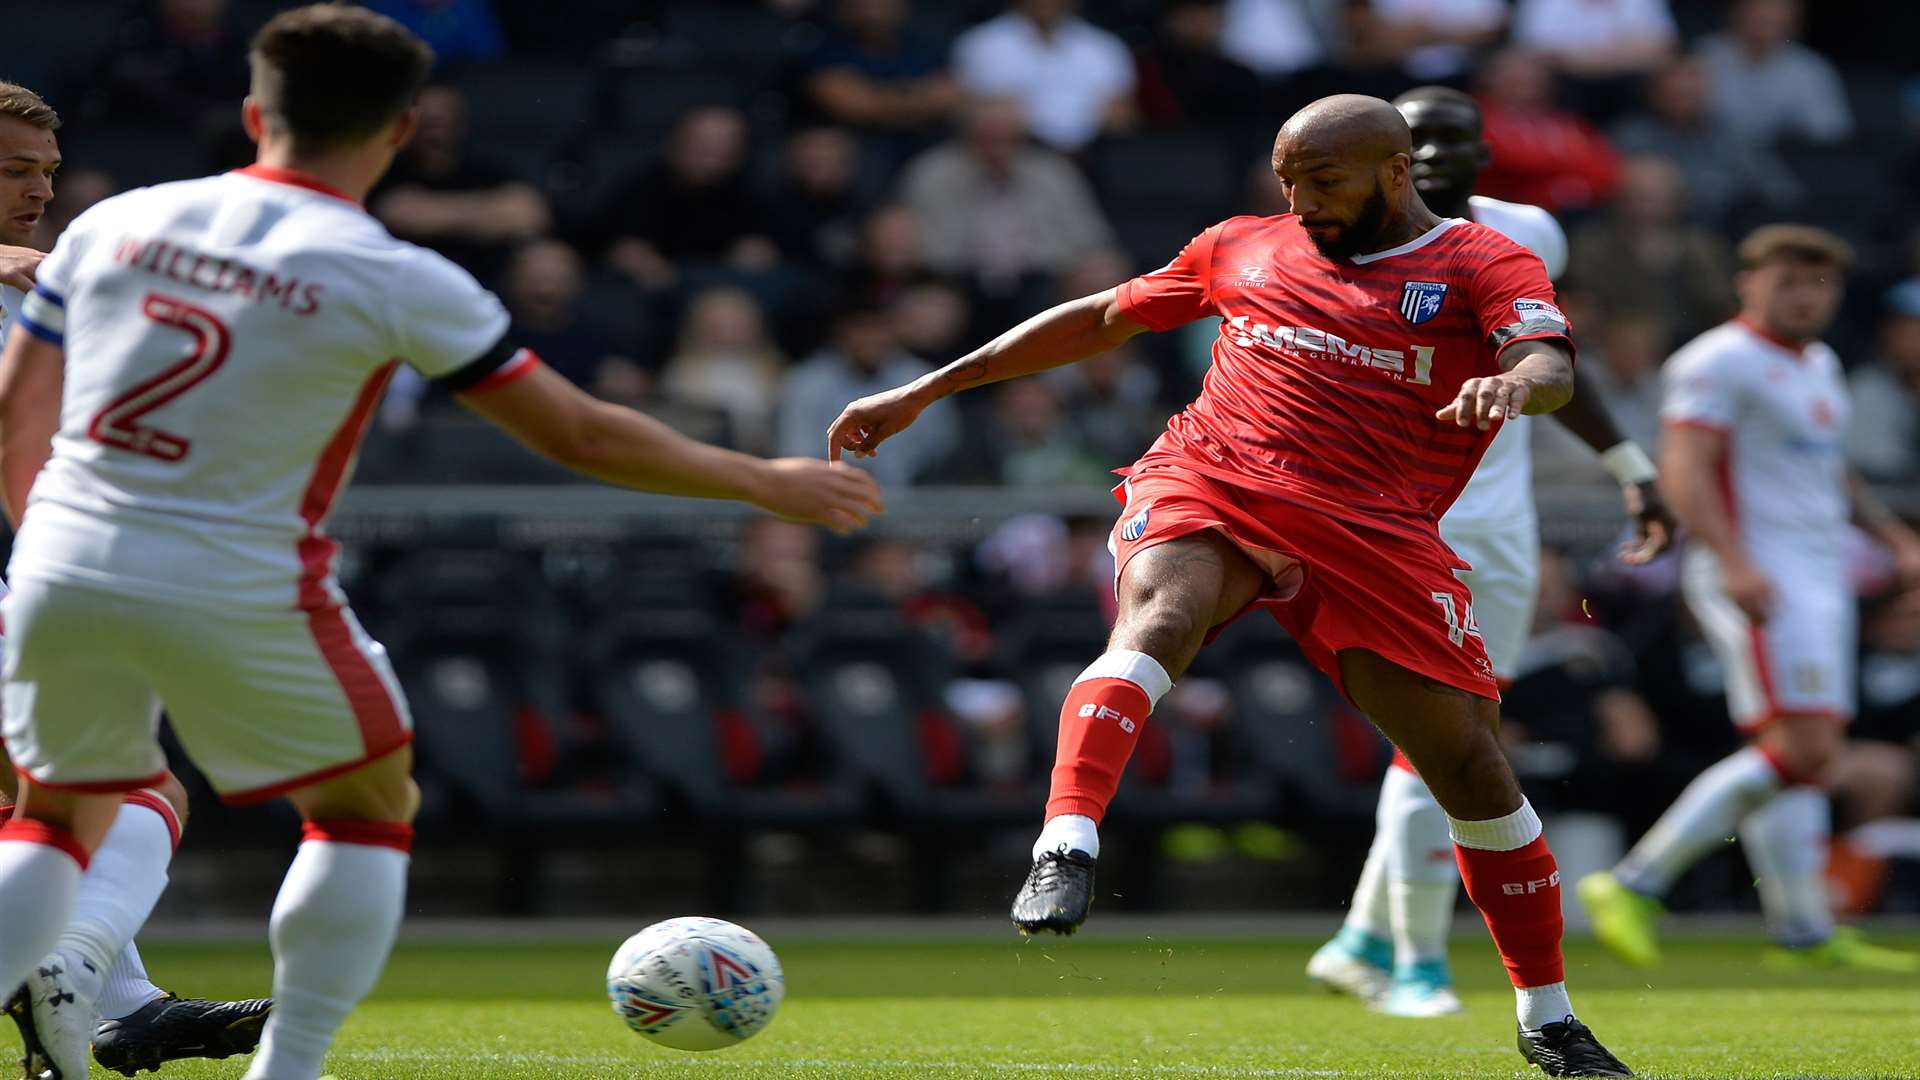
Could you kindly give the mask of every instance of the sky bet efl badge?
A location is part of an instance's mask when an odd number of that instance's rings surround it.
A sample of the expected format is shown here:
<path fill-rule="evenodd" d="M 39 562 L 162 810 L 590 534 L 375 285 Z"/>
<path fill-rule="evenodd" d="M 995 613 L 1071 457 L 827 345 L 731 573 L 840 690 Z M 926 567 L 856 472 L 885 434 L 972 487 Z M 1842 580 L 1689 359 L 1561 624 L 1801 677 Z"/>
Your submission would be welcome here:
<path fill-rule="evenodd" d="M 1440 309 L 1449 284 L 1436 282 L 1408 281 L 1404 285 L 1400 309 L 1403 316 L 1412 324 L 1421 324 L 1432 318 Z"/>

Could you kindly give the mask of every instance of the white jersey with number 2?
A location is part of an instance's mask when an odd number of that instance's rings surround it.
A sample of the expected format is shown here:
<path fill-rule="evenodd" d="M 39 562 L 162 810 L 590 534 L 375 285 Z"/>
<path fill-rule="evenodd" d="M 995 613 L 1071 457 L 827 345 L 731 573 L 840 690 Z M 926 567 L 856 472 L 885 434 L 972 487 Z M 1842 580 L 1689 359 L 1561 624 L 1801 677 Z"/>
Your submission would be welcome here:
<path fill-rule="evenodd" d="M 322 532 L 323 519 L 348 477 L 361 436 L 388 380 L 400 363 L 461 388 L 504 381 L 535 366 L 531 353 L 504 354 L 505 308 L 467 273 L 433 252 L 395 239 L 357 203 L 298 174 L 257 166 L 224 175 L 135 190 L 104 201 L 77 218 L 44 262 L 21 319 L 27 331 L 65 346 L 64 402 L 50 460 L 36 482 L 10 565 L 11 576 L 85 585 L 136 597 L 217 607 L 316 608 L 342 602 L 331 572 L 335 546 Z"/>

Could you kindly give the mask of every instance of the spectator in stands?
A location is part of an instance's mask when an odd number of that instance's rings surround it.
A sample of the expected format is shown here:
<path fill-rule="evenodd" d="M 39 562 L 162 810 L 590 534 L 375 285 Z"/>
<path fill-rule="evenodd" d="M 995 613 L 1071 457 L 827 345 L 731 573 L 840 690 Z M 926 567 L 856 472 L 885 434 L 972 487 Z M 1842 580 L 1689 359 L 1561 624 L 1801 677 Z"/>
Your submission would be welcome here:
<path fill-rule="evenodd" d="M 767 453 L 773 442 L 772 419 L 787 361 L 769 335 L 762 309 L 751 294 L 737 287 L 721 286 L 700 291 L 689 303 L 675 353 L 663 370 L 660 389 L 669 401 L 726 414 L 733 434 L 731 445 L 757 453 Z"/>
<path fill-rule="evenodd" d="M 1219 43 L 1223 54 L 1254 71 L 1261 78 L 1278 84 L 1301 72 L 1320 67 L 1329 59 L 1325 36 L 1316 19 L 1319 5 L 1306 0 L 1225 0 Z"/>
<path fill-rule="evenodd" d="M 1873 363 L 1856 368 L 1850 377 L 1852 412 L 1847 441 L 1848 456 L 1864 475 L 1879 481 L 1910 481 L 1920 478 L 1920 277 L 1912 278 L 1889 290 Z"/>
<path fill-rule="evenodd" d="M 762 642 L 775 638 L 820 610 L 827 596 L 827 578 L 821 563 L 822 530 L 768 516 L 757 516 L 747 522 L 733 564 L 725 610 L 734 614 L 739 627 L 749 639 Z"/>
<path fill-rule="evenodd" d="M 769 270 L 778 262 L 778 248 L 769 237 L 765 210 L 749 186 L 747 175 L 747 121 L 737 110 L 722 106 L 701 106 L 686 113 L 673 128 L 661 163 L 618 184 L 599 216 L 598 235 L 609 239 L 607 262 L 648 289 L 661 290 L 674 286 L 686 264 L 718 264 L 746 274 Z"/>
<path fill-rule="evenodd" d="M 913 380 L 930 370 L 930 365 L 900 348 L 885 310 L 870 304 L 854 303 L 835 318 L 830 344 L 793 369 L 784 388 L 777 421 L 779 454 L 819 456 L 825 451 L 826 431 L 848 402 Z M 951 402 L 941 402 L 929 407 L 912 428 L 889 441 L 887 453 L 858 462 L 889 488 L 905 487 L 949 455 L 958 437 L 958 417 Z"/>
<path fill-rule="evenodd" d="M 132 16 L 114 21 L 113 39 L 91 84 L 104 89 L 105 95 L 88 102 L 91 117 L 119 120 L 143 119 L 197 132 L 213 114 L 231 113 L 233 101 L 247 93 L 249 80 L 244 41 L 235 23 L 228 0 L 153 0 L 140 6 Z"/>
<path fill-rule="evenodd" d="M 1662 156 L 1679 165 L 1686 179 L 1695 218 L 1724 227 L 1736 210 L 1774 208 L 1790 205 L 1799 197 L 1799 185 L 1770 148 L 1742 137 L 1713 109 L 1707 69 L 1697 56 L 1682 56 L 1654 73 L 1647 84 L 1646 111 L 1629 117 L 1612 129 L 1612 141 L 1622 154 Z"/>
<path fill-rule="evenodd" d="M 935 280 L 905 288 L 890 308 L 896 336 L 905 350 L 937 366 L 946 364 L 962 355 L 974 345 L 971 335 L 971 307 L 965 293 L 950 285 Z"/>
<path fill-rule="evenodd" d="M 1102 458 L 1080 438 L 1078 430 L 1069 420 L 1056 385 L 1046 379 L 1019 379 L 1002 383 L 996 389 L 991 423 L 981 447 L 994 472 L 993 483 L 1017 487 L 1078 486 L 1111 487 L 1111 459 Z"/>
<path fill-rule="evenodd" d="M 35 229 L 32 246 L 41 251 L 51 251 L 55 242 L 71 221 L 93 205 L 119 192 L 122 187 L 112 174 L 102 169 L 81 165 L 63 168 L 58 175 L 58 197 L 49 203 Z"/>
<path fill-rule="evenodd" d="M 1474 49 L 1496 42 L 1506 27 L 1510 11 L 1505 0 L 1371 0 L 1371 10 L 1385 44 L 1398 54 L 1406 76 L 1420 83 L 1457 79 L 1468 71 Z"/>
<path fill-rule="evenodd" d="M 939 272 L 972 275 L 995 294 L 1008 292 L 1033 275 L 1053 275 L 1065 270 L 1076 258 L 1091 251 L 1114 246 L 1114 236 L 1087 181 L 1071 161 L 1056 152 L 1029 144 L 1024 137 L 1021 105 L 1003 98 L 978 100 L 969 107 L 962 138 L 932 149 L 911 163 L 902 179 L 901 195 L 921 223 L 929 264 Z"/>
<path fill-rule="evenodd" d="M 846 277 L 847 291 L 865 302 L 882 306 L 893 304 L 908 289 L 925 283 L 933 277 L 927 258 L 925 232 L 919 217 L 908 206 L 892 203 L 881 206 L 868 215 L 861 229 L 858 250 Z"/>
<path fill-rule="evenodd" d="M 1742 137 L 1769 144 L 1783 139 L 1830 143 L 1846 139 L 1852 132 L 1851 112 L 1839 74 L 1827 59 L 1792 40 L 1801 25 L 1801 0 L 1739 0 L 1732 12 L 1727 32 L 1706 38 L 1699 51 L 1711 75 L 1716 112 Z"/>
<path fill-rule="evenodd" d="M 540 355 L 545 362 L 579 386 L 594 387 L 603 366 L 610 363 L 631 363 L 631 350 L 616 342 L 612 334 L 594 320 L 581 301 L 587 284 L 584 261 L 570 245 L 550 238 L 526 242 L 513 253 L 505 274 L 503 298 L 512 317 L 512 340 Z"/>
<path fill-rule="evenodd" d="M 858 241 L 859 222 L 867 204 L 860 190 L 859 144 L 851 134 L 841 128 L 815 127 L 798 130 L 787 141 L 781 177 L 768 201 L 768 231 L 786 259 L 808 266 L 844 266 L 853 258 Z"/>
<path fill-rule="evenodd" d="M 1137 344 L 1129 343 L 1076 364 L 1057 369 L 1052 380 L 1075 441 L 1088 449 L 1097 460 L 1108 462 L 1136 460 L 1165 428 L 1170 411 L 1159 403 L 1160 379 Z"/>
<path fill-rule="evenodd" d="M 1135 77 L 1131 55 L 1118 37 L 1083 20 L 1075 12 L 1076 0 L 1013 0 L 1007 12 L 964 33 L 955 44 L 954 65 L 962 86 L 975 95 L 1013 98 L 1023 105 L 1028 128 L 1045 144 L 1071 153 L 1084 147 L 1102 133 L 1128 130 L 1137 119 L 1134 101 Z"/>
<path fill-rule="evenodd" d="M 1686 341 L 1732 315 L 1737 304 L 1729 286 L 1731 261 L 1724 238 L 1687 220 L 1685 181 L 1676 165 L 1659 157 L 1635 157 L 1623 166 L 1619 197 L 1607 215 L 1574 233 L 1566 287 L 1592 294 L 1604 319 L 1635 311 L 1661 320 L 1668 341 Z"/>
<path fill-rule="evenodd" d="M 507 54 L 507 44 L 495 16 L 491 0 L 372 0 L 369 6 L 405 25 L 433 47 L 437 63 L 443 68 L 462 64 L 497 60 Z"/>
<path fill-rule="evenodd" d="M 1151 124 L 1167 127 L 1217 126 L 1236 124 L 1264 114 L 1260 79 L 1252 70 L 1222 52 L 1223 0 L 1168 0 L 1158 33 L 1136 52 L 1141 115 Z"/>
<path fill-rule="evenodd" d="M 1659 69 L 1670 58 L 1679 40 L 1668 0 L 1516 0 L 1512 44 L 1545 56 L 1561 74 L 1584 82 L 1637 78 Z"/>
<path fill-rule="evenodd" d="M 418 120 L 414 136 L 369 198 L 368 208 L 396 235 L 434 248 L 488 282 L 496 278 L 512 249 L 528 238 L 543 235 L 552 225 L 552 211 L 544 195 L 534 184 L 476 150 L 470 138 L 469 104 L 464 94 L 450 85 L 433 85 L 422 92 L 416 105 Z"/>
<path fill-rule="evenodd" d="M 880 137 L 886 146 L 900 152 L 937 137 L 960 102 L 960 89 L 946 67 L 945 58 L 936 44 L 922 40 L 907 27 L 908 0 L 840 0 L 821 43 L 805 63 L 804 87 L 809 103 L 825 120 Z"/>
<path fill-rule="evenodd" d="M 1483 195 L 1541 206 L 1558 214 L 1603 204 L 1612 194 L 1620 166 L 1616 153 L 1586 120 L 1554 102 L 1551 67 L 1538 55 L 1511 48 L 1491 56 L 1480 74 L 1478 99 L 1483 112 L 1485 138 L 1492 151 L 1492 161 L 1481 173 L 1478 188 Z"/>

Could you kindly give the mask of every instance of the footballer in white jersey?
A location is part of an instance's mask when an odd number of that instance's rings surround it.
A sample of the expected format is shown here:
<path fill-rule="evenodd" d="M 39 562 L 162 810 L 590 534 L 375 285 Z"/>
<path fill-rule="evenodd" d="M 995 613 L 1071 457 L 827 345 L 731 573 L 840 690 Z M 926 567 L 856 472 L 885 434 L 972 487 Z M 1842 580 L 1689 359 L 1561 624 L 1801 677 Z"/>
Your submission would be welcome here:
<path fill-rule="evenodd" d="M 1868 945 L 1854 929 L 1836 928 L 1824 880 L 1831 811 L 1823 782 L 1853 711 L 1856 607 L 1845 554 L 1850 520 L 1889 548 L 1905 586 L 1920 584 L 1920 537 L 1876 501 L 1842 456 L 1849 401 L 1837 355 L 1819 339 L 1838 311 L 1852 251 L 1838 236 L 1804 225 L 1770 225 L 1757 230 L 1741 244 L 1740 316 L 1684 345 L 1664 367 L 1661 481 L 1690 535 L 1682 574 L 1684 597 L 1725 672 L 1729 711 L 1750 743 L 1701 773 L 1613 870 L 1589 875 L 1577 887 L 1600 941 L 1627 963 L 1649 967 L 1661 958 L 1654 927 L 1660 899 L 1686 869 L 1738 829 L 1775 945 L 1765 957 L 1772 966 L 1920 971 L 1920 956 Z"/>
<path fill-rule="evenodd" d="M 1381 1011 L 1404 1016 L 1437 1016 L 1459 1011 L 1444 950 L 1458 883 L 1446 814 L 1398 751 L 1382 787 L 1372 843 L 1343 930 L 1308 963 L 1308 976 L 1330 989 L 1353 994 Z M 1532 418 L 1518 415 L 1504 420 L 1462 493 L 1439 522 L 1443 539 L 1471 569 L 1461 574 L 1472 592 L 1474 618 L 1497 676 L 1512 679 L 1531 630 L 1539 577 L 1539 540 L 1528 436 Z M 1428 207 L 1442 216 L 1463 216 L 1497 230 L 1536 254 L 1552 279 L 1564 272 L 1569 254 L 1566 236 L 1551 214 L 1541 208 L 1470 194 L 1488 155 L 1479 110 L 1470 97 L 1453 90 L 1428 86 L 1408 92 L 1395 102 L 1413 132 L 1413 181 Z M 1671 542 L 1671 524 L 1652 485 L 1653 468 L 1645 453 L 1621 437 L 1589 383 L 1579 376 L 1575 397 L 1554 416 L 1603 455 L 1620 482 L 1639 537 L 1623 556 L 1638 563 L 1653 558 Z"/>
<path fill-rule="evenodd" d="M 412 133 L 433 51 L 394 20 L 354 5 L 322 3 L 278 13 L 251 43 L 252 90 L 241 111 L 259 162 L 235 173 L 132 191 L 95 205 L 71 224 L 46 259 L 0 362 L 0 498 L 18 529 L 4 614 L 5 737 L 24 795 L 0 842 L 0 988 L 18 984 L 61 936 L 90 856 L 101 845 L 125 792 L 149 784 L 165 770 L 155 728 L 163 705 L 182 745 L 223 798 L 242 801 L 285 794 L 304 818 L 303 841 L 273 912 L 277 998 L 247 1080 L 317 1080 L 337 1026 L 377 981 L 400 921 L 418 792 L 411 779 L 410 715 L 384 650 L 359 627 L 336 584 L 325 518 L 350 474 L 359 441 L 387 382 L 403 363 L 450 389 L 464 405 L 558 462 L 608 483 L 664 493 L 745 501 L 794 519 L 852 530 L 881 509 L 877 486 L 863 472 L 814 458 L 769 461 L 697 443 L 636 412 L 594 399 L 509 342 L 503 305 L 445 258 L 395 239 L 359 205 Z"/>

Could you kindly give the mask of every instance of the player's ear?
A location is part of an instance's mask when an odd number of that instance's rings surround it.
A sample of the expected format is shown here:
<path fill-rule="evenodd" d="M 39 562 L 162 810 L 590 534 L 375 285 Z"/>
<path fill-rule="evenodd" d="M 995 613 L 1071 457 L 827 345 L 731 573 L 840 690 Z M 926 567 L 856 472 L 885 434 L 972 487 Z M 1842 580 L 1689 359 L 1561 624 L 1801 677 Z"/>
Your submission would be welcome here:
<path fill-rule="evenodd" d="M 419 114 L 418 105 L 406 109 L 396 119 L 390 129 L 389 136 L 390 146 L 397 151 L 405 147 L 411 140 L 417 131 Z"/>
<path fill-rule="evenodd" d="M 242 111 L 243 128 L 251 141 L 257 144 L 262 138 L 265 128 L 263 113 L 260 105 L 254 97 L 250 95 L 243 100 Z"/>

